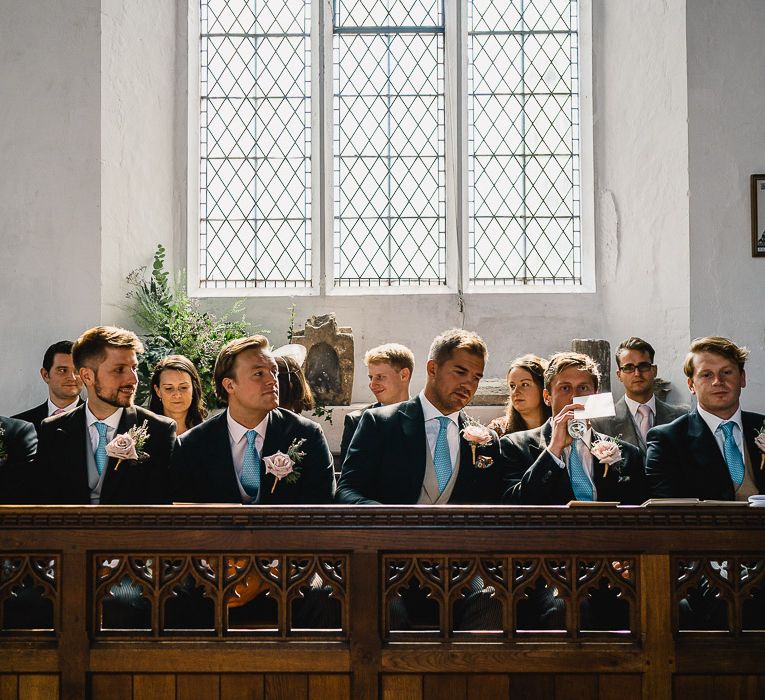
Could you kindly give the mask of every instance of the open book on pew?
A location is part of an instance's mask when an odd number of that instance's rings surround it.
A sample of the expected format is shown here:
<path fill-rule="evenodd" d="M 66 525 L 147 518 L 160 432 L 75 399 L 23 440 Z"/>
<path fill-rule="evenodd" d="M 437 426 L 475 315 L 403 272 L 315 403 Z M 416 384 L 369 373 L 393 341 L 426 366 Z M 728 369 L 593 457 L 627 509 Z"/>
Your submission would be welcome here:
<path fill-rule="evenodd" d="M 618 501 L 586 501 L 572 500 L 565 504 L 569 507 L 613 507 L 621 505 Z"/>
<path fill-rule="evenodd" d="M 695 498 L 650 498 L 641 505 L 645 507 L 680 506 L 748 506 L 748 501 L 711 500 L 702 500 Z"/>

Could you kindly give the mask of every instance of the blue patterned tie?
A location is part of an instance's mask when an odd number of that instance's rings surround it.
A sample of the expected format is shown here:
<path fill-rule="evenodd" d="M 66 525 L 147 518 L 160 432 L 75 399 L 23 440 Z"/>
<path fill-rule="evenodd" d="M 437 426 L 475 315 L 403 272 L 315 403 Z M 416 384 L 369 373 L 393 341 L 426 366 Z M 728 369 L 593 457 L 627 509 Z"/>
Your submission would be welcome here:
<path fill-rule="evenodd" d="M 578 446 L 581 441 L 578 437 L 575 439 L 570 447 L 570 451 L 568 465 L 570 478 L 575 499 L 579 501 L 593 501 L 592 485 L 586 473 L 580 456 L 578 450 Z"/>
<path fill-rule="evenodd" d="M 724 435 L 723 453 L 733 482 L 739 487 L 742 483 L 744 478 L 745 468 L 742 456 L 733 437 L 733 428 L 735 423 L 731 421 L 726 421 L 721 423 L 719 427 L 722 431 Z"/>
<path fill-rule="evenodd" d="M 108 425 L 97 420 L 94 424 L 99 436 L 99 438 L 96 450 L 94 454 L 96 466 L 99 476 L 103 473 L 107 463 L 108 457 L 106 452 L 107 436 Z"/>
<path fill-rule="evenodd" d="M 257 451 L 255 447 L 256 431 L 253 429 L 246 432 L 247 445 L 245 449 L 241 481 L 242 486 L 247 494 L 254 499 L 257 500 L 260 484 L 260 459 Z"/>
<path fill-rule="evenodd" d="M 438 484 L 439 492 L 443 493 L 444 489 L 448 483 L 452 473 L 452 464 L 447 437 L 447 431 L 450 419 L 445 416 L 438 417 L 440 425 L 434 452 L 434 466 Z"/>

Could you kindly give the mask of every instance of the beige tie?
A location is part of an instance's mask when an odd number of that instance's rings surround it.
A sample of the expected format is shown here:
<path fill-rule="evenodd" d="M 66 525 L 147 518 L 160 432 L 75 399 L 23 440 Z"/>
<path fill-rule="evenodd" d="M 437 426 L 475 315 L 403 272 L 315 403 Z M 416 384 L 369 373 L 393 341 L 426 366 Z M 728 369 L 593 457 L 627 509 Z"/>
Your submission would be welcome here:
<path fill-rule="evenodd" d="M 644 404 L 640 404 L 637 409 L 637 413 L 639 414 L 639 426 L 640 432 L 644 441 L 646 440 L 647 433 L 651 427 L 651 408 Z"/>

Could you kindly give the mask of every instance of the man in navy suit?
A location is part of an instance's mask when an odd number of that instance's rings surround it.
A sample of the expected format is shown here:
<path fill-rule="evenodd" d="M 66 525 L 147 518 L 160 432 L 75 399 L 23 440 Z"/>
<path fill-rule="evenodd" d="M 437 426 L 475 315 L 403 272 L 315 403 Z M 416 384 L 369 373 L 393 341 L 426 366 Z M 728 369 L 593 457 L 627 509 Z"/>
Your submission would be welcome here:
<path fill-rule="evenodd" d="M 568 434 L 568 425 L 574 417 L 574 410 L 584 407 L 573 399 L 593 394 L 598 390 L 600 375 L 597 365 L 588 355 L 571 352 L 563 352 L 552 356 L 544 376 L 543 398 L 552 409 L 552 417 L 539 428 L 510 434 L 502 438 L 503 451 L 509 463 L 504 501 L 508 503 L 550 505 L 563 505 L 572 500 L 597 501 L 615 501 L 625 504 L 640 504 L 646 497 L 645 478 L 641 456 L 637 448 L 626 442 L 620 443 L 621 459 L 610 466 L 596 458 L 592 450 L 594 442 L 610 437 L 593 430 L 588 426 L 582 438 L 576 441 Z"/>
<path fill-rule="evenodd" d="M 434 339 L 429 355 L 425 388 L 417 397 L 397 404 L 366 410 L 351 441 L 343 466 L 336 497 L 337 502 L 369 504 L 437 504 L 450 503 L 477 504 L 498 502 L 504 463 L 499 452 L 497 434 L 489 430 L 490 443 L 477 448 L 475 460 L 470 445 L 461 433 L 469 422 L 463 410 L 473 397 L 482 376 L 488 352 L 484 341 L 474 333 L 453 328 Z"/>
<path fill-rule="evenodd" d="M 376 398 L 376 402 L 362 409 L 346 414 L 340 450 L 340 466 L 344 459 L 349 445 L 364 411 L 368 409 L 398 403 L 409 399 L 409 387 L 414 368 L 414 355 L 410 349 L 398 343 L 388 343 L 371 349 L 364 355 L 364 362 L 368 370 L 369 388 Z"/>
<path fill-rule="evenodd" d="M 724 337 L 711 336 L 693 340 L 684 364 L 689 389 L 697 398 L 697 408 L 667 425 L 655 427 L 649 432 L 646 469 L 651 495 L 655 497 L 689 497 L 704 500 L 747 500 L 749 496 L 765 492 L 765 472 L 762 468 L 762 452 L 755 443 L 755 438 L 765 424 L 765 415 L 741 410 L 740 395 L 746 384 L 745 364 L 749 351 Z"/>
<path fill-rule="evenodd" d="M 636 337 L 631 337 L 619 344 L 616 352 L 617 376 L 624 386 L 625 394 L 615 403 L 615 417 L 592 420 L 593 428 L 608 435 L 617 436 L 639 448 L 644 458 L 646 450 L 646 436 L 651 427 L 668 423 L 688 412 L 688 407 L 668 404 L 654 395 L 654 381 L 657 375 L 657 367 L 654 363 L 655 353 L 654 348 L 646 341 Z"/>
<path fill-rule="evenodd" d="M 98 326 L 85 331 L 74 344 L 72 350 L 73 362 L 87 390 L 87 402 L 70 411 L 45 419 L 38 430 L 39 441 L 34 470 L 34 481 L 30 486 L 36 502 L 52 504 L 161 504 L 169 502 L 169 463 L 175 440 L 176 422 L 133 404 L 138 381 L 137 370 L 137 353 L 143 352 L 143 344 L 132 331 L 109 326 Z M 110 455 L 107 446 L 119 435 L 124 435 L 133 428 L 140 428 L 145 423 L 148 435 L 133 457 L 122 459 Z"/>
<path fill-rule="evenodd" d="M 250 504 L 318 504 L 331 502 L 335 486 L 331 455 L 325 438 L 319 425 L 278 406 L 278 367 L 265 336 L 257 335 L 230 341 L 219 353 L 213 372 L 218 399 L 227 405 L 227 410 L 193 428 L 178 439 L 172 464 L 173 500 L 177 502 L 226 502 Z M 284 455 L 289 455 L 293 465 L 289 474 L 290 465 Z"/>
<path fill-rule="evenodd" d="M 15 418 L 32 423 L 37 430 L 45 418 L 72 410 L 83 403 L 80 394 L 82 387 L 82 381 L 74 366 L 72 358 L 72 351 L 73 341 L 63 340 L 50 345 L 44 354 L 40 375 L 48 388 L 48 398 L 39 405 L 13 416 Z"/>

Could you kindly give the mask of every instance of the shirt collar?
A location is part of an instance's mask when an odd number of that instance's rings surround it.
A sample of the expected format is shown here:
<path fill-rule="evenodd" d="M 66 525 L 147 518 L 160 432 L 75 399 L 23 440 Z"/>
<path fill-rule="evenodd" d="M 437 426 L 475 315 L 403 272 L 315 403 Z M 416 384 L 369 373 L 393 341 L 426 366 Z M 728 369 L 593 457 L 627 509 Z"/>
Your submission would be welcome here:
<path fill-rule="evenodd" d="M 697 409 L 700 416 L 714 435 L 721 423 L 730 421 L 736 424 L 743 435 L 742 414 L 740 406 L 733 415 L 728 419 L 723 419 L 707 411 L 697 404 Z"/>
<path fill-rule="evenodd" d="M 421 391 L 418 397 L 421 403 L 425 422 L 442 417 L 444 414 L 433 405 L 426 397 L 424 391 Z M 455 423 L 455 425 L 459 425 L 458 419 L 459 417 L 459 410 L 448 415 L 447 417 Z"/>
<path fill-rule="evenodd" d="M 632 416 L 636 417 L 638 407 L 641 405 L 646 405 L 650 408 L 654 416 L 656 415 L 656 400 L 655 395 L 652 395 L 650 399 L 644 404 L 642 404 L 630 398 L 625 394 L 625 401 L 627 405 Z"/>
<path fill-rule="evenodd" d="M 78 405 L 79 397 L 76 397 L 68 406 L 59 407 L 50 400 L 50 397 L 47 401 L 48 414 L 49 416 L 53 415 L 55 411 L 59 410 L 61 408 L 64 412 L 68 412 L 75 409 Z"/>
<path fill-rule="evenodd" d="M 238 443 L 245 438 L 246 434 L 250 429 L 242 425 L 233 419 L 227 408 L 226 413 L 227 423 L 229 432 L 235 444 Z M 265 418 L 255 428 L 256 433 L 265 439 L 266 430 L 268 424 L 269 414 L 266 414 Z"/>
<path fill-rule="evenodd" d="M 99 421 L 90 410 L 89 403 L 86 402 L 85 410 L 86 420 L 86 425 L 89 427 L 98 422 L 104 423 L 116 431 L 122 418 L 123 408 L 118 408 L 113 414 L 106 418 Z"/>

